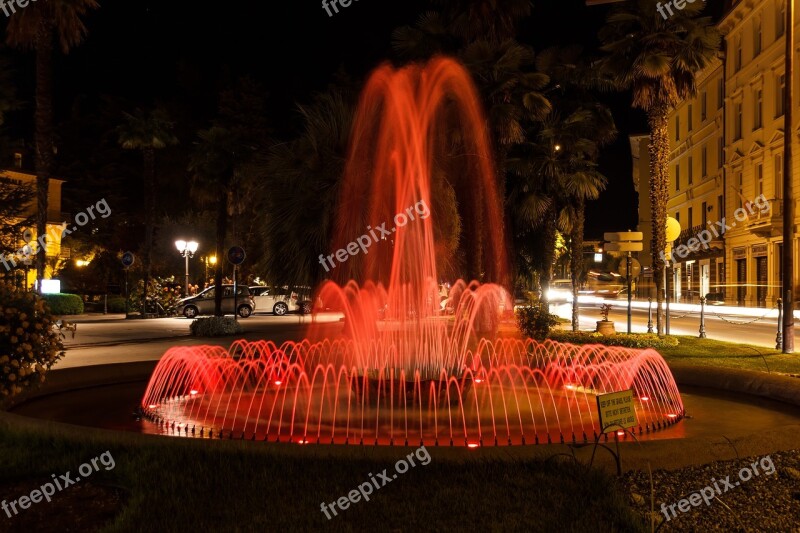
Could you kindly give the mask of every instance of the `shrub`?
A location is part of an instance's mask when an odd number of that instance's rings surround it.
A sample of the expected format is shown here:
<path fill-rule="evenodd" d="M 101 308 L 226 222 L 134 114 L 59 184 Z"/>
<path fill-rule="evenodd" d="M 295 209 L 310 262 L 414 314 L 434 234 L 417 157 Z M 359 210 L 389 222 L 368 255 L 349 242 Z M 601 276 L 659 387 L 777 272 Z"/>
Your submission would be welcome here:
<path fill-rule="evenodd" d="M 42 295 L 51 311 L 54 315 L 73 315 L 82 314 L 84 311 L 84 306 L 82 298 L 80 296 L 72 294 L 47 294 Z"/>
<path fill-rule="evenodd" d="M 172 316 L 177 314 L 177 302 L 182 298 L 181 289 L 175 284 L 174 277 L 165 279 L 159 278 L 153 278 L 149 280 L 147 295 L 149 302 L 147 312 L 161 315 Z M 142 300 L 144 283 L 141 279 L 130 292 L 129 310 L 132 312 L 141 312 L 142 308 Z"/>
<path fill-rule="evenodd" d="M 126 299 L 121 296 L 115 296 L 113 297 L 109 297 L 107 301 L 107 311 L 110 313 L 126 313 Z M 103 305 L 103 302 L 100 303 Z"/>
<path fill-rule="evenodd" d="M 191 324 L 190 328 L 192 336 L 201 337 L 210 337 L 227 336 L 239 334 L 243 331 L 241 326 L 234 318 L 228 317 L 205 317 L 194 320 Z"/>
<path fill-rule="evenodd" d="M 605 336 L 599 333 L 593 332 L 577 332 L 562 330 L 557 330 L 550 333 L 549 338 L 558 342 L 574 344 L 600 344 L 608 346 L 616 346 L 632 348 L 656 348 L 654 349 L 673 347 L 678 345 L 679 341 L 677 337 L 671 336 L 660 337 L 654 334 L 627 334 L 621 333 Z"/>
<path fill-rule="evenodd" d="M 45 380 L 45 374 L 64 353 L 61 334 L 54 329 L 54 317 L 45 300 L 33 293 L 19 291 L 11 285 L 0 282 L 0 406 L 8 403 L 13 396 Z"/>
<path fill-rule="evenodd" d="M 548 304 L 544 302 L 532 302 L 530 305 L 521 307 L 516 310 L 516 316 L 518 325 L 523 334 L 531 338 L 538 340 L 544 340 L 550 332 L 559 322 L 558 316 L 550 313 Z"/>

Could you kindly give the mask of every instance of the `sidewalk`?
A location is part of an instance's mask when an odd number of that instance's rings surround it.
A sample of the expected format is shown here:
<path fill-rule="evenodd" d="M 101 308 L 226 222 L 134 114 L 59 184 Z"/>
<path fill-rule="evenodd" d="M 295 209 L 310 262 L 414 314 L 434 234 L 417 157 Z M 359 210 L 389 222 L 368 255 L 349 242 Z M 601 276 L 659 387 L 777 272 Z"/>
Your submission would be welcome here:
<path fill-rule="evenodd" d="M 58 316 L 59 319 L 72 323 L 88 323 L 105 322 L 115 320 L 125 320 L 125 313 L 111 313 L 107 314 L 99 313 L 85 313 L 78 315 L 68 315 Z"/>

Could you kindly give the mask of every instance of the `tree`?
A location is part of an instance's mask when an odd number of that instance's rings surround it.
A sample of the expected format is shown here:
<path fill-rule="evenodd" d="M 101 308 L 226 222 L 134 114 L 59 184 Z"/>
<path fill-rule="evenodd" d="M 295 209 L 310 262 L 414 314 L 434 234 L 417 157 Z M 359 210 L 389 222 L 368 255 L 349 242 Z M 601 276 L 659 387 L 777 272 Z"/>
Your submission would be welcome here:
<path fill-rule="evenodd" d="M 165 111 L 159 107 L 148 112 L 138 109 L 132 114 L 124 112 L 124 121 L 117 129 L 119 137 L 118 142 L 123 149 L 138 150 L 142 152 L 143 162 L 144 204 L 145 218 L 144 279 L 144 286 L 148 286 L 149 279 L 152 274 L 152 255 L 155 218 L 156 190 L 156 150 L 161 150 L 170 145 L 177 144 L 178 140 L 173 134 L 174 125 Z M 145 317 L 146 313 L 141 316 Z"/>
<path fill-rule="evenodd" d="M 49 0 L 29 4 L 26 8 L 18 10 L 9 18 L 6 41 L 9 45 L 35 51 L 36 57 L 35 161 L 37 181 L 37 236 L 45 236 L 48 211 L 49 180 L 52 172 L 54 152 L 53 81 L 53 58 L 56 41 L 64 55 L 83 41 L 87 31 L 82 19 L 90 11 L 100 6 L 95 0 Z M 39 286 L 45 271 L 45 250 L 36 255 L 37 286 Z"/>
<path fill-rule="evenodd" d="M 192 194 L 202 203 L 216 205 L 216 253 L 217 259 L 215 275 L 215 316 L 222 316 L 222 284 L 225 249 L 230 198 L 236 179 L 236 162 L 237 140 L 230 130 L 217 126 L 198 132 L 199 139 L 189 167 L 192 174 Z"/>
<path fill-rule="evenodd" d="M 721 38 L 710 17 L 699 17 L 705 3 L 689 3 L 666 19 L 657 13 L 657 0 L 637 0 L 626 2 L 612 12 L 599 35 L 605 55 L 599 66 L 619 88 L 632 91 L 634 107 L 641 109 L 647 114 L 650 130 L 650 197 L 652 208 L 652 265 L 657 297 L 657 330 L 659 335 L 663 333 L 663 314 L 662 310 L 664 261 L 659 257 L 666 245 L 665 239 L 669 178 L 669 159 L 668 116 L 672 108 L 682 100 L 694 95 L 696 90 L 696 73 L 708 65 L 716 56 L 720 48 Z"/>
<path fill-rule="evenodd" d="M 262 187 L 265 221 L 263 235 L 267 243 L 267 252 L 261 266 L 271 281 L 279 285 L 315 285 L 330 274 L 323 270 L 318 258 L 320 254 L 327 254 L 333 238 L 334 211 L 339 200 L 339 188 L 344 171 L 354 116 L 353 102 L 346 90 L 335 88 L 315 96 L 310 104 L 297 106 L 304 128 L 295 139 L 271 146 L 263 163 L 266 186 Z"/>
<path fill-rule="evenodd" d="M 530 2 L 522 0 L 437 0 L 438 11 L 424 13 L 414 26 L 400 27 L 393 32 L 393 47 L 401 58 L 412 60 L 428 59 L 437 54 L 455 55 L 471 73 L 482 99 L 482 105 L 487 117 L 494 147 L 498 189 L 501 198 L 505 199 L 507 186 L 507 170 L 509 155 L 515 146 L 526 142 L 526 132 L 550 113 L 551 106 L 543 91 L 550 81 L 546 74 L 536 71 L 534 50 L 514 40 L 518 23 L 531 12 Z M 463 254 L 469 261 L 466 267 L 467 276 L 478 280 L 483 269 L 483 262 L 494 260 L 485 256 L 479 230 L 483 222 L 475 216 L 469 216 L 464 219 Z M 506 219 L 504 231 L 509 245 L 508 233 L 513 233 L 512 220 Z M 463 203 L 472 200 L 468 197 L 459 199 Z"/>

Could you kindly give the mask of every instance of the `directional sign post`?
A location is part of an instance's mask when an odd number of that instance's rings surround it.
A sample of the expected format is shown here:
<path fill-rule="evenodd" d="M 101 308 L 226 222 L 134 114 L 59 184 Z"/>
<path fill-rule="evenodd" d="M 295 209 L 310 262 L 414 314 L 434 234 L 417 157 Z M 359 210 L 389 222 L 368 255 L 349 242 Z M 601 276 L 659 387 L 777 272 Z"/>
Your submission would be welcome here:
<path fill-rule="evenodd" d="M 135 261 L 135 255 L 131 252 L 126 252 L 122 255 L 121 262 L 124 268 L 125 276 L 125 296 L 126 316 L 127 319 L 129 314 L 129 310 L 128 306 L 129 304 L 128 283 L 128 272 L 129 268 L 133 265 Z M 147 292 L 145 288 L 145 294 Z"/>
<path fill-rule="evenodd" d="M 643 246 L 642 242 L 643 236 L 643 232 L 632 232 L 610 232 L 604 234 L 604 240 L 609 242 L 603 247 L 608 251 L 613 251 L 626 252 L 626 269 L 628 309 L 627 310 L 627 332 L 629 335 L 632 331 L 632 314 L 631 310 L 632 304 L 632 283 L 633 273 L 631 252 L 638 252 L 643 250 Z"/>
<path fill-rule="evenodd" d="M 228 250 L 227 255 L 228 261 L 234 265 L 233 277 L 234 307 L 234 320 L 238 322 L 238 304 L 237 267 L 243 263 L 246 257 L 245 250 L 239 246 L 233 246 Z"/>

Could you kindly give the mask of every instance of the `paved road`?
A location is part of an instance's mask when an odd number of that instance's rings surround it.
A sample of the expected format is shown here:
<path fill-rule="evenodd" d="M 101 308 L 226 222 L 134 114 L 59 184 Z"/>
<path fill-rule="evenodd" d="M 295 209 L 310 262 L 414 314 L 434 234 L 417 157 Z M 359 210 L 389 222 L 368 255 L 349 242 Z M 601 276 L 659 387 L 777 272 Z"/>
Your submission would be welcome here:
<path fill-rule="evenodd" d="M 144 320 L 125 320 L 123 315 L 98 315 L 71 319 L 79 324 L 75 338 L 69 332 L 65 341 L 68 353 L 54 368 L 63 368 L 124 362 L 158 360 L 170 347 L 206 345 L 230 345 L 230 339 L 196 339 L 189 335 L 190 320 L 182 317 Z M 727 316 L 728 322 L 716 316 L 717 310 L 710 307 L 706 322 L 706 330 L 709 338 L 771 347 L 775 347 L 776 321 L 773 312 L 766 318 L 753 322 L 754 318 Z M 300 340 L 304 335 L 310 318 L 293 315 L 279 317 L 272 315 L 256 315 L 240 322 L 246 331 L 242 337 L 250 340 L 269 339 L 279 344 L 287 340 Z M 699 327 L 698 314 L 680 311 L 671 314 L 671 334 L 697 335 Z M 581 307 L 581 329 L 594 331 L 599 315 L 599 305 L 589 304 Z M 633 332 L 647 332 L 647 311 L 633 309 Z M 619 332 L 627 330 L 625 309 L 616 308 L 609 314 Z M 553 306 L 552 311 L 568 319 L 571 312 L 569 304 Z M 333 322 L 330 327 L 337 328 L 339 322 Z"/>
<path fill-rule="evenodd" d="M 708 338 L 726 341 L 751 344 L 774 348 L 777 330 L 777 321 L 774 310 L 764 318 L 732 316 L 722 315 L 724 319 L 717 316 L 717 310 L 710 306 L 706 315 L 705 327 Z M 680 335 L 699 335 L 699 313 L 671 312 L 670 333 Z M 580 323 L 581 329 L 594 330 L 597 322 L 600 318 L 598 305 L 581 306 Z M 642 333 L 647 332 L 647 311 L 634 309 L 632 313 L 632 331 Z M 608 317 L 615 322 L 615 327 L 618 332 L 627 332 L 627 315 L 624 309 L 614 308 Z M 552 311 L 566 318 L 571 317 L 571 309 L 569 305 L 553 306 Z M 652 315 L 655 329 L 655 313 Z"/>
<path fill-rule="evenodd" d="M 183 317 L 141 320 L 125 320 L 123 316 L 113 317 L 82 317 L 75 320 L 78 324 L 75 339 L 68 332 L 64 343 L 67 349 L 66 356 L 53 367 L 58 369 L 80 366 L 154 360 L 158 360 L 170 347 L 206 345 L 228 346 L 231 342 L 230 338 L 220 339 L 197 339 L 189 335 L 190 320 Z M 251 340 L 269 339 L 279 344 L 289 340 L 300 340 L 304 335 L 311 318 L 297 315 L 276 316 L 272 315 L 255 315 L 245 320 L 240 320 L 245 332 L 240 338 Z M 339 328 L 338 322 L 333 322 L 331 328 Z"/>

